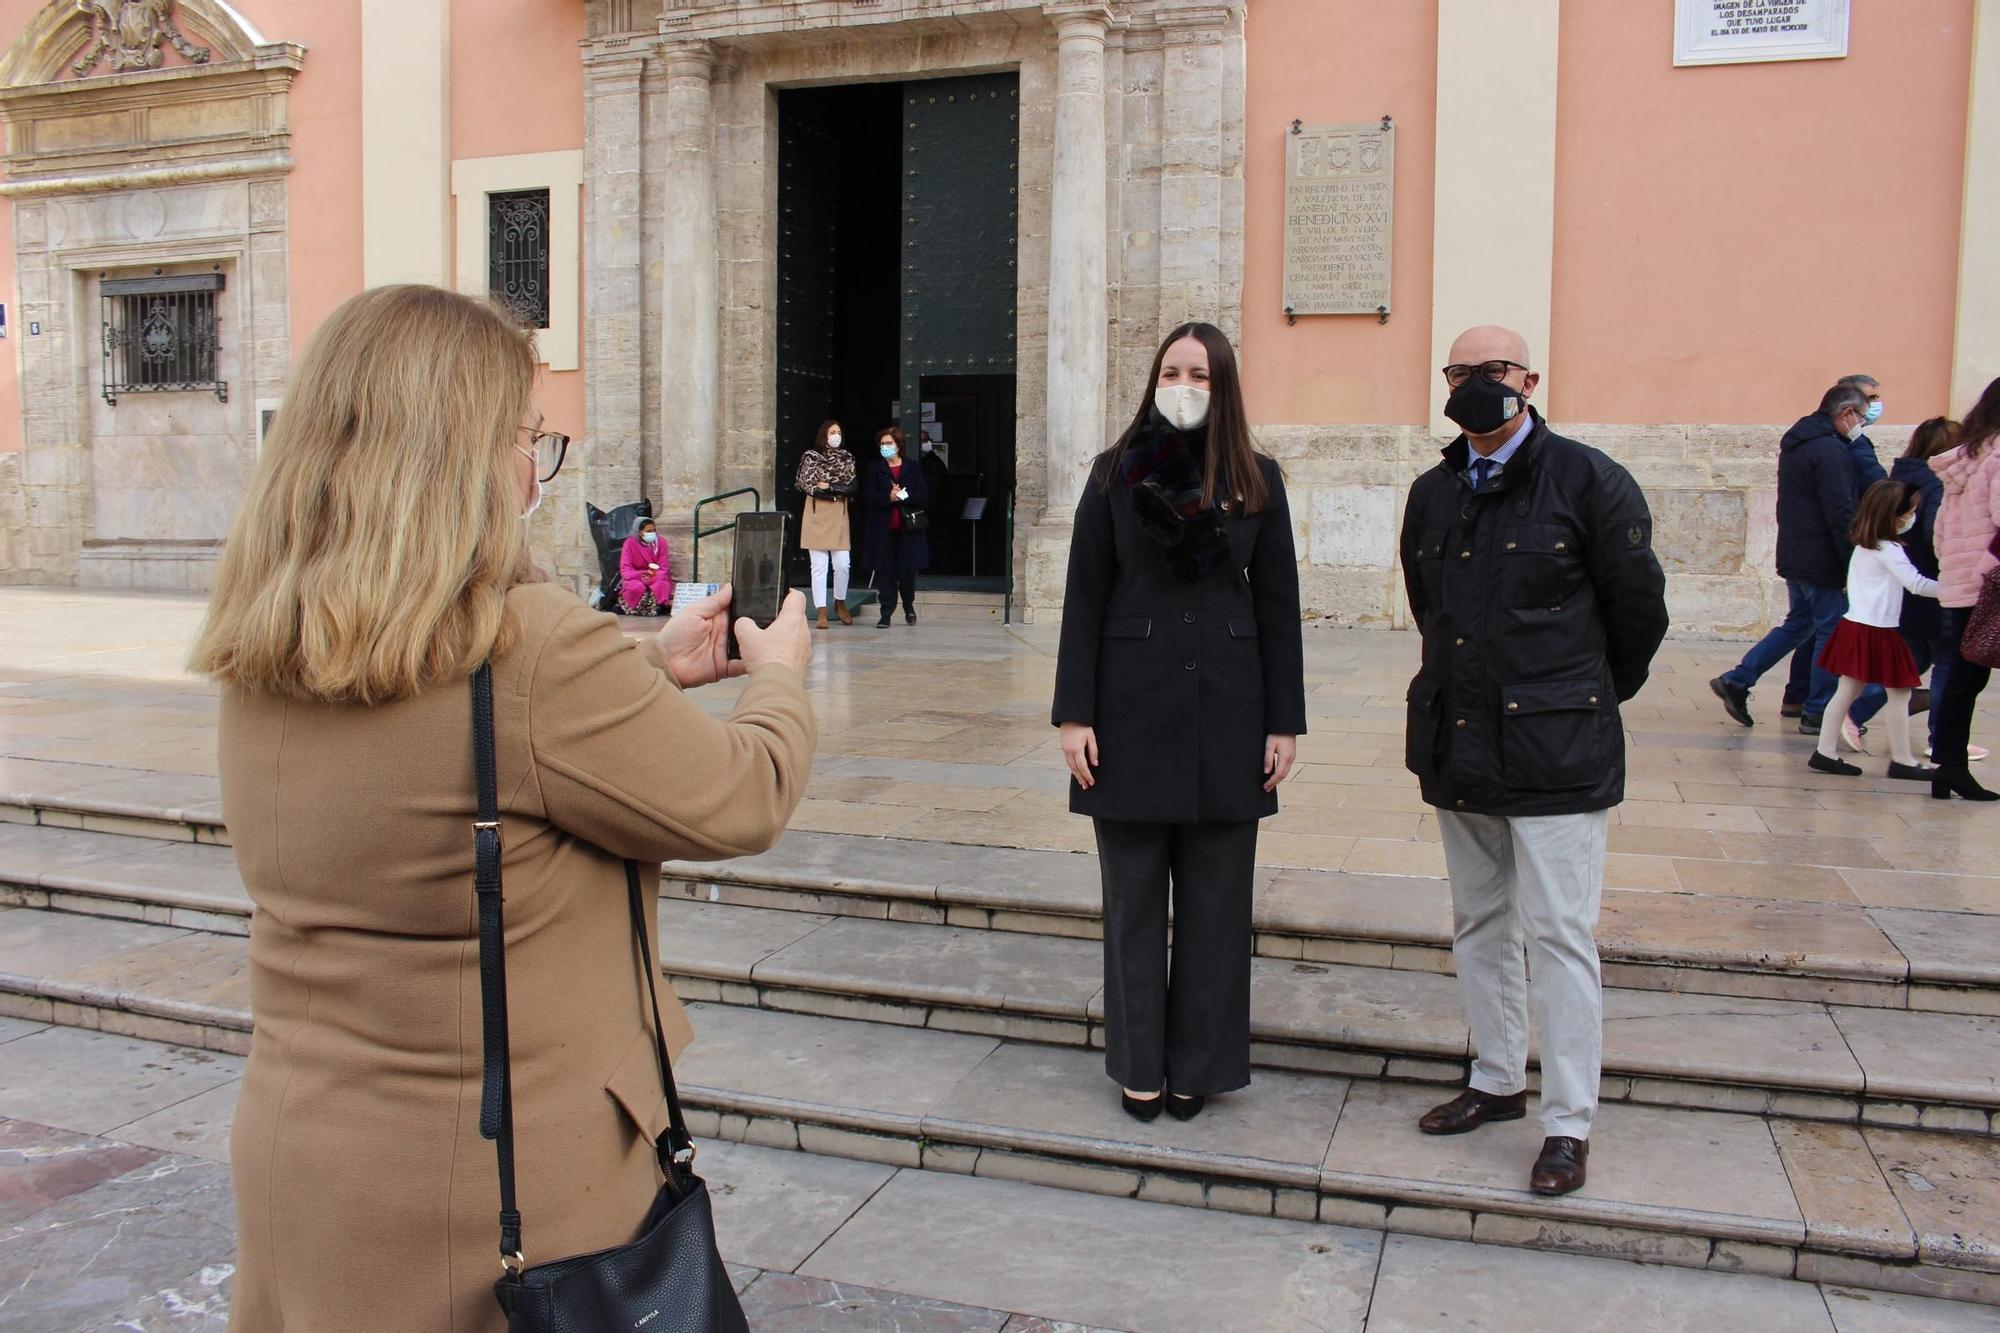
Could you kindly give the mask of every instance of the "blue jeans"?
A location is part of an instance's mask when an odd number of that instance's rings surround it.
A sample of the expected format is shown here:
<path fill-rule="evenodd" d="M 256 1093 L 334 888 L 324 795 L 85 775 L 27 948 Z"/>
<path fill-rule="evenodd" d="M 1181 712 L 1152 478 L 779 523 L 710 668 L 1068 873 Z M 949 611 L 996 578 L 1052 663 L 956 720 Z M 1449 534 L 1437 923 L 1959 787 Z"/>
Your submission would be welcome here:
<path fill-rule="evenodd" d="M 1843 589 L 1818 586 L 1799 580 L 1787 580 L 1789 607 L 1786 619 L 1764 636 L 1723 679 L 1746 690 L 1753 688 L 1761 677 L 1803 645 L 1811 644 L 1814 658 L 1810 692 L 1803 705 L 1804 718 L 1814 720 L 1821 717 L 1838 684 L 1838 677 L 1818 666 L 1817 659 L 1849 604 Z M 1849 713 L 1858 726 L 1877 713 L 1887 699 L 1882 687 L 1870 685 Z"/>

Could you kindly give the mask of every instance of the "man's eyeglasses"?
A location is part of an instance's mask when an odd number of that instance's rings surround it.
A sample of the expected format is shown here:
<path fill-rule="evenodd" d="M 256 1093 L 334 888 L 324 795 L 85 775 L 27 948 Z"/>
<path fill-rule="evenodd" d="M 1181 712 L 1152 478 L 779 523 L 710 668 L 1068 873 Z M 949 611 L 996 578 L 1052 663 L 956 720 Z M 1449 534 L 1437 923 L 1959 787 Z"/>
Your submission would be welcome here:
<path fill-rule="evenodd" d="M 1528 367 L 1509 360 L 1490 360 L 1479 364 L 1453 364 L 1442 367 L 1442 373 L 1448 385 L 1455 389 L 1467 383 L 1475 373 L 1492 382 L 1502 382 L 1512 368 L 1527 371 Z"/>
<path fill-rule="evenodd" d="M 571 438 L 565 434 L 522 427 L 522 432 L 530 435 L 537 478 L 543 485 L 553 480 L 562 466 Z"/>

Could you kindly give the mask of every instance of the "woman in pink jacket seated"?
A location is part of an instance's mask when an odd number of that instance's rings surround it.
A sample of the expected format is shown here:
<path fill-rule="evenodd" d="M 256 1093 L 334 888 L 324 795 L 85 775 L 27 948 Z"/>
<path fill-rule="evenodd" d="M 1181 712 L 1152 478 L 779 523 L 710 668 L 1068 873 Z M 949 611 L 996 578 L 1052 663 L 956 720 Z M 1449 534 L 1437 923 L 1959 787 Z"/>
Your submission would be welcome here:
<path fill-rule="evenodd" d="M 648 593 L 657 614 L 666 615 L 671 605 L 675 586 L 671 571 L 670 555 L 659 537 L 653 520 L 649 518 L 641 521 L 638 531 L 624 543 L 621 558 L 621 606 L 627 614 L 640 614 Z"/>
<path fill-rule="evenodd" d="M 1991 675 L 1988 667 L 1964 661 L 1958 650 L 1970 611 L 1978 599 L 1984 575 L 1999 564 L 1991 550 L 2000 531 L 2000 411 L 2000 379 L 1993 380 L 1962 423 L 1959 446 L 1930 459 L 1929 466 L 1943 479 L 1945 493 L 1933 535 L 1939 566 L 1942 641 L 1954 654 L 1942 699 L 1934 702 L 1936 727 L 1933 761 L 1937 766 L 1932 792 L 1937 799 L 2000 800 L 2000 793 L 1986 790 L 1969 775 L 1967 747 L 1976 699 Z"/>

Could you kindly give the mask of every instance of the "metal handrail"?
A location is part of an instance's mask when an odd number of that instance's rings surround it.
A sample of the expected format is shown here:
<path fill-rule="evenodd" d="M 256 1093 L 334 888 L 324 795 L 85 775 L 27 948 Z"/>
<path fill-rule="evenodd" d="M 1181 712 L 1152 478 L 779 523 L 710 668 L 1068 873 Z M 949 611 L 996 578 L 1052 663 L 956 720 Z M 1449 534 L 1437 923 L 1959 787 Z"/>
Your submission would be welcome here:
<path fill-rule="evenodd" d="M 1010 491 L 1007 497 L 1004 510 L 1005 524 L 1005 567 L 1006 587 L 1003 605 L 1003 625 L 1011 625 L 1014 577 L 1014 498 Z"/>
<path fill-rule="evenodd" d="M 694 507 L 693 522 L 694 529 L 691 582 L 700 584 L 700 542 L 705 537 L 733 530 L 733 522 L 706 529 L 701 527 L 701 514 L 703 507 L 748 494 L 753 500 L 753 510 L 761 509 L 761 494 L 755 487 L 744 487 L 701 499 Z"/>

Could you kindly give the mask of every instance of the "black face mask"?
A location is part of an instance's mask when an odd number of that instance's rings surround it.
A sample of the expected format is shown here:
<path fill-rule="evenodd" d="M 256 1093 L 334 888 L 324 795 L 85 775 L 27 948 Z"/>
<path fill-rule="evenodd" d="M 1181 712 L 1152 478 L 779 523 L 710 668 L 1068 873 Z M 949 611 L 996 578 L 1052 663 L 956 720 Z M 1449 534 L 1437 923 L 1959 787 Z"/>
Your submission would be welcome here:
<path fill-rule="evenodd" d="M 1451 392 L 1444 409 L 1444 415 L 1471 435 L 1485 435 L 1494 432 L 1526 408 L 1526 401 L 1522 391 L 1475 373 L 1463 384 Z"/>

